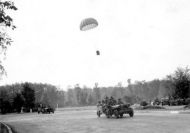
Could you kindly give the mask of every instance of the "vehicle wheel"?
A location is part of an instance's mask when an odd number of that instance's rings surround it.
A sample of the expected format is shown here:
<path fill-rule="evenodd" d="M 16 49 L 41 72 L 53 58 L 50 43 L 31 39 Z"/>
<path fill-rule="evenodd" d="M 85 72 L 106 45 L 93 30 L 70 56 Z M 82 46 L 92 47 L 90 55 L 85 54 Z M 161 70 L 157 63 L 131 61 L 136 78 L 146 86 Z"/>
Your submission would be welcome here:
<path fill-rule="evenodd" d="M 110 115 L 106 115 L 107 118 L 110 118 Z"/>
<path fill-rule="evenodd" d="M 121 119 L 123 116 L 123 114 L 120 114 Z"/>
<path fill-rule="evenodd" d="M 130 117 L 133 117 L 134 115 L 133 109 L 129 114 Z"/>
<path fill-rule="evenodd" d="M 114 112 L 115 117 L 118 118 L 119 118 L 119 113 L 116 109 Z"/>

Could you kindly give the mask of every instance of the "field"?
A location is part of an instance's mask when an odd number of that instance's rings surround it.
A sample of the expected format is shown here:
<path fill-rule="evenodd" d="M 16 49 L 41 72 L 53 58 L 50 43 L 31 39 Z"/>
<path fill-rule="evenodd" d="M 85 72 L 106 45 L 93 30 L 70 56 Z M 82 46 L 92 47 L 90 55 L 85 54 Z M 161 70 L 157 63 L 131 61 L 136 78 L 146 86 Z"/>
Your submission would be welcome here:
<path fill-rule="evenodd" d="M 16 114 L 0 115 L 0 121 L 4 122 L 10 125 L 15 129 L 17 133 L 127 133 L 185 133 L 190 133 L 190 125 L 189 127 L 190 119 L 190 115 L 189 111 L 180 111 L 181 113 L 174 111 L 169 110 L 165 111 L 154 111 L 150 110 L 144 111 L 135 111 L 134 117 L 130 118 L 127 114 L 123 119 L 116 119 L 114 118 L 108 119 L 103 115 L 99 119 L 96 115 L 96 111 L 94 107 L 87 107 L 85 108 L 74 108 L 60 109 L 55 112 L 55 114 L 42 114 L 32 113 Z"/>

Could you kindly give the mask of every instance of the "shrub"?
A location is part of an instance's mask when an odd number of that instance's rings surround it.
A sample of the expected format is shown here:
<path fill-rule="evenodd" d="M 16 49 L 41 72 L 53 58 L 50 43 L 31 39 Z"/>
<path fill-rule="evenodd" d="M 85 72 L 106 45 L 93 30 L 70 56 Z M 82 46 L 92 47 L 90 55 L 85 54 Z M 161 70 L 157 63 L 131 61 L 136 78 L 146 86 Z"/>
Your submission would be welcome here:
<path fill-rule="evenodd" d="M 160 106 L 155 106 L 157 105 L 151 106 L 153 105 L 147 105 L 149 106 L 144 106 L 143 109 L 166 109 L 164 107 Z"/>
<path fill-rule="evenodd" d="M 187 105 L 190 105 L 190 98 L 187 98 L 185 101 L 186 106 Z"/>
<path fill-rule="evenodd" d="M 142 106 L 147 106 L 149 104 L 145 101 L 143 101 L 139 104 Z"/>

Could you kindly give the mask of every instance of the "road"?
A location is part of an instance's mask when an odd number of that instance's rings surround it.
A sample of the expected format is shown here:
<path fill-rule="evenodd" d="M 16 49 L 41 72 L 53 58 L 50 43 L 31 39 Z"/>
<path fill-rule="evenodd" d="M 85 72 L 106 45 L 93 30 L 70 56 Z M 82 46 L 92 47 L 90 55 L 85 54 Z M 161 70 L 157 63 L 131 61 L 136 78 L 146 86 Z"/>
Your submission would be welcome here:
<path fill-rule="evenodd" d="M 96 114 L 96 110 L 92 109 L 78 110 L 67 110 L 64 109 L 56 111 L 54 114 L 41 114 L 33 113 L 17 114 L 1 115 L 0 120 L 10 125 L 15 129 L 17 133 L 127 133 L 184 133 L 190 133 L 190 125 L 189 127 L 190 120 L 190 113 L 181 113 L 166 111 L 136 111 L 133 118 L 131 118 L 127 115 L 121 119 L 116 119 L 114 118 L 108 119 L 104 116 L 97 118 Z"/>

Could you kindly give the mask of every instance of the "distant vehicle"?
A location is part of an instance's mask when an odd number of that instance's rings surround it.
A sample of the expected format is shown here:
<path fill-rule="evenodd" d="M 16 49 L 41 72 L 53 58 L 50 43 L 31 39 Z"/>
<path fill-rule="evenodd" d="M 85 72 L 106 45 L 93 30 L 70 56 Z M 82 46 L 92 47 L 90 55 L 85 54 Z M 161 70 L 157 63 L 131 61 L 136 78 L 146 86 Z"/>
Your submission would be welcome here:
<path fill-rule="evenodd" d="M 161 104 L 161 100 L 157 99 L 156 98 L 153 102 L 153 105 L 160 105 Z"/>
<path fill-rule="evenodd" d="M 45 107 L 38 107 L 38 114 L 43 113 L 43 114 L 48 113 L 48 114 L 53 113 L 54 113 L 55 109 L 49 106 Z"/>
<path fill-rule="evenodd" d="M 170 105 L 170 99 L 168 98 L 161 98 L 161 102 L 162 106 L 167 105 L 171 106 Z"/>
<path fill-rule="evenodd" d="M 101 110 L 97 110 L 97 114 L 99 118 L 101 115 L 101 114 L 105 114 L 107 118 L 109 118 L 113 116 L 115 116 L 117 118 L 122 118 L 124 114 L 129 114 L 130 117 L 133 117 L 134 116 L 134 112 L 132 108 L 131 109 L 130 104 L 123 104 L 119 105 L 113 105 L 115 106 L 106 105 L 102 106 L 102 112 Z"/>

